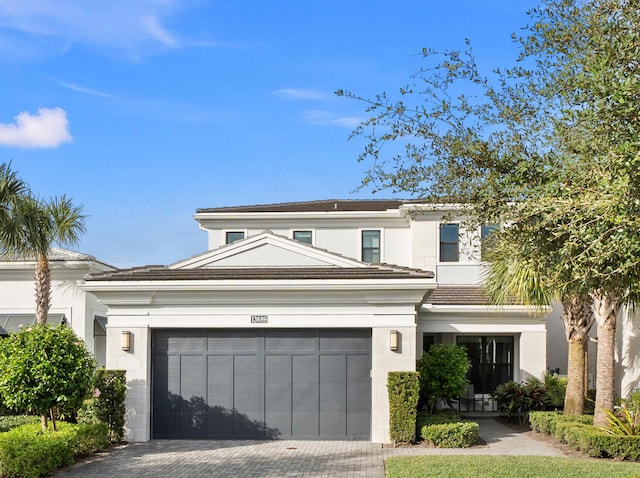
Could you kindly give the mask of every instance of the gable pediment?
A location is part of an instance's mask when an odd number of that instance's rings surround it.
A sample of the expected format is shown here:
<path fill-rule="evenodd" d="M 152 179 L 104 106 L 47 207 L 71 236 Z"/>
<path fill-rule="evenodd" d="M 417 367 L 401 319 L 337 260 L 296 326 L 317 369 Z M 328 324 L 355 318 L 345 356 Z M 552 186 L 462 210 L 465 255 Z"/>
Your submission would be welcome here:
<path fill-rule="evenodd" d="M 335 254 L 265 231 L 260 234 L 233 243 L 188 259 L 172 265 L 170 269 L 221 268 L 243 268 L 306 267 L 363 267 L 364 263 Z"/>

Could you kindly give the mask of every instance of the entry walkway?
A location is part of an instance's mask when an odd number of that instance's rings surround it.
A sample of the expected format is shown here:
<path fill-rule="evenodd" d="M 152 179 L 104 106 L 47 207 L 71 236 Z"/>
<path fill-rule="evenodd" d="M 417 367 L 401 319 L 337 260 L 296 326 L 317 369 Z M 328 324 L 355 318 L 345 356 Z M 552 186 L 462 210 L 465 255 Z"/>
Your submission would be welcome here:
<path fill-rule="evenodd" d="M 531 455 L 564 456 L 560 452 L 545 444 L 529 438 L 510 429 L 491 419 L 476 420 L 480 425 L 480 435 L 487 444 L 469 449 L 441 449 L 416 446 L 400 448 L 385 447 L 361 441 L 262 441 L 156 440 L 144 443 L 133 443 L 57 473 L 57 478 L 100 478 L 120 476 L 131 478 L 158 478 L 263 477 L 356 478 L 363 477 L 384 478 L 384 459 L 391 456 L 404 455 L 453 454 L 476 455 Z"/>

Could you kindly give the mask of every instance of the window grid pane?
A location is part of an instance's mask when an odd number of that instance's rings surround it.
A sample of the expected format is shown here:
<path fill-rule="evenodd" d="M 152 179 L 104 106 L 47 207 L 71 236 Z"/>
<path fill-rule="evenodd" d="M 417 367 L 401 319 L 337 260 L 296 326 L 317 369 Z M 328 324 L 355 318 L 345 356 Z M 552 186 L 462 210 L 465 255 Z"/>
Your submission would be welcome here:
<path fill-rule="evenodd" d="M 362 230 L 362 261 L 372 263 L 380 263 L 380 230 Z"/>
<path fill-rule="evenodd" d="M 307 244 L 312 244 L 312 231 L 294 231 L 293 234 L 293 239 Z"/>
<path fill-rule="evenodd" d="M 440 224 L 440 262 L 459 262 L 459 225 L 454 223 L 449 224 Z"/>
<path fill-rule="evenodd" d="M 230 232 L 226 232 L 226 244 L 229 244 L 238 240 L 244 239 L 244 232 L 240 231 L 228 231 Z"/>

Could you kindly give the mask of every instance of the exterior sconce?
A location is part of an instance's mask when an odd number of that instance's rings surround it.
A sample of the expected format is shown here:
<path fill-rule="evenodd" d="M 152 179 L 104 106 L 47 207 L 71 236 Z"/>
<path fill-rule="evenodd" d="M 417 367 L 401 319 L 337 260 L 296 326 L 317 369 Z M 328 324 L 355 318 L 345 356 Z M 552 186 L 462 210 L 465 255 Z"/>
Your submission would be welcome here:
<path fill-rule="evenodd" d="M 399 332 L 396 330 L 391 330 L 390 333 L 390 350 L 393 351 L 397 351 L 399 346 L 399 341 L 398 343 L 399 336 Z"/>
<path fill-rule="evenodd" d="M 122 331 L 121 336 L 121 347 L 122 351 L 124 351 L 129 352 L 131 348 L 131 332 L 129 331 Z"/>

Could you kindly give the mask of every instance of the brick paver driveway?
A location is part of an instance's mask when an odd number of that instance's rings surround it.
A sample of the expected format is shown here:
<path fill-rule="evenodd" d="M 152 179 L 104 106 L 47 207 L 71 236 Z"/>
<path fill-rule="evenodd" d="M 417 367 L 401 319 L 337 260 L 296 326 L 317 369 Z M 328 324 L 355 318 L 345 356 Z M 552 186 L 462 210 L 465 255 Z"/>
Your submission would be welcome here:
<path fill-rule="evenodd" d="M 134 443 L 56 474 L 56 478 L 102 478 L 111 477 L 146 478 L 273 477 L 317 477 L 346 478 L 365 477 L 384 478 L 382 447 L 365 441 L 272 441 L 155 440 L 144 443 Z"/>

